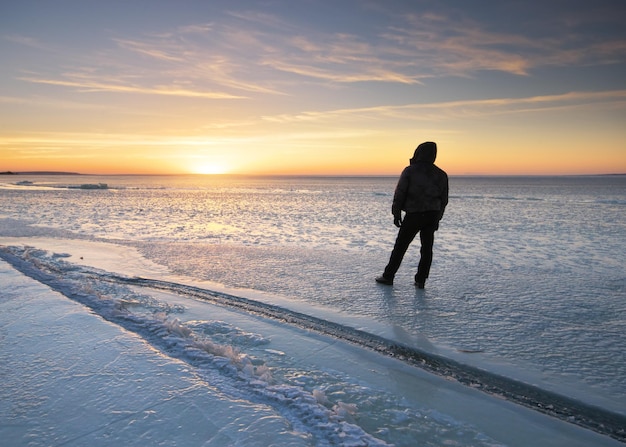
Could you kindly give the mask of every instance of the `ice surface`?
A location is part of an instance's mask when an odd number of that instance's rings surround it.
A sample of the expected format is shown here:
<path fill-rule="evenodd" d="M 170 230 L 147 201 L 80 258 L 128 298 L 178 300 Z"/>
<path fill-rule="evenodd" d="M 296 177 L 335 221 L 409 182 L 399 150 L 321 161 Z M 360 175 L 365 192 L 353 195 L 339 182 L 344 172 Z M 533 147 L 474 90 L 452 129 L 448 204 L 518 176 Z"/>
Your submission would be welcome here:
<path fill-rule="evenodd" d="M 110 274 L 143 276 L 244 296 L 336 322 L 529 383 L 623 415 L 626 410 L 626 322 L 622 317 L 626 308 L 626 224 L 623 219 L 626 193 L 624 177 L 563 178 L 451 179 L 451 203 L 435 241 L 435 264 L 425 291 L 415 290 L 412 282 L 419 246 L 412 247 L 392 289 L 376 285 L 372 280 L 383 268 L 395 236 L 389 209 L 395 179 L 255 179 L 241 178 L 201 180 L 194 178 L 93 177 L 80 182 L 107 183 L 108 190 L 68 188 L 73 178 L 36 178 L 32 185 L 10 185 L 0 188 L 0 245 L 19 247 L 29 245 L 46 251 L 32 250 L 29 259 L 58 265 L 65 287 L 77 282 L 83 268 L 97 268 Z M 337 389 L 354 399 L 340 399 L 323 385 L 308 387 L 306 396 L 344 421 L 384 442 L 408 445 L 397 433 L 429 433 L 423 438 L 458 445 L 517 445 L 499 428 L 509 426 L 487 411 L 486 420 L 494 420 L 493 425 L 469 416 L 486 404 L 451 406 L 423 401 L 424 394 L 432 395 L 431 385 L 418 385 L 422 398 L 415 399 L 422 414 L 397 404 L 399 381 L 384 374 L 376 389 L 392 393 L 385 400 L 354 392 L 367 370 L 348 368 Z M 164 314 L 163 330 L 203 336 L 204 349 L 234 349 L 228 359 L 253 381 L 255 368 L 290 386 L 310 383 L 336 382 L 325 374 L 324 365 L 335 371 L 345 353 L 320 366 L 303 363 L 294 351 L 256 327 L 257 321 L 201 302 L 200 308 L 227 315 L 223 318 L 190 311 L 189 298 L 133 288 L 113 295 L 111 303 L 143 318 Z M 425 421 L 446 419 L 465 425 L 475 438 L 439 437 L 444 430 L 439 426 L 424 428 Z M 89 286 L 108 297 L 120 285 L 99 279 Z M 281 365 L 304 365 L 301 371 L 287 374 L 268 366 L 267 356 Z M 373 427 L 354 419 L 351 405 L 356 403 L 362 420 L 375 420 Z M 370 416 L 363 416 L 363 402 L 375 402 Z M 386 361 L 374 356 L 371 371 Z M 189 359 L 160 353 L 183 364 Z M 330 349 L 325 346 L 317 356 L 325 358 Z M 525 428 L 529 433 L 538 428 L 534 421 Z M 557 435 L 556 445 L 570 445 Z M 422 413 L 434 409 L 441 418 Z M 64 263 L 83 267 L 65 270 Z M 349 380 L 356 369 L 359 379 Z"/>
<path fill-rule="evenodd" d="M 529 445 L 617 445 L 614 440 L 500 400 L 335 339 L 310 334 L 299 329 L 168 293 L 124 286 L 89 277 L 90 267 L 76 269 L 67 256 L 54 256 L 39 249 L 12 249 L 22 270 L 33 276 L 48 277 L 62 294 L 16 272 L 6 262 L 0 262 L 3 383 L 1 387 L 0 435 L 12 445 L 142 445 L 151 444 L 178 445 L 416 445 Z M 82 252 L 98 258 L 95 244 L 86 244 Z M 82 249 L 73 241 L 68 248 Z M 108 246 L 101 246 L 105 260 Z M 139 262 L 137 272 L 145 267 Z"/>
<path fill-rule="evenodd" d="M 2 322 L 2 371 L 0 429 L 3 445 L 11 446 L 90 445 L 212 445 L 311 445 L 306 435 L 294 433 L 287 421 L 268 406 L 236 397 L 230 397 L 201 378 L 189 365 L 158 353 L 142 339 L 88 312 L 86 308 L 63 297 L 38 283 L 17 275 L 4 263 L 0 263 Z"/>

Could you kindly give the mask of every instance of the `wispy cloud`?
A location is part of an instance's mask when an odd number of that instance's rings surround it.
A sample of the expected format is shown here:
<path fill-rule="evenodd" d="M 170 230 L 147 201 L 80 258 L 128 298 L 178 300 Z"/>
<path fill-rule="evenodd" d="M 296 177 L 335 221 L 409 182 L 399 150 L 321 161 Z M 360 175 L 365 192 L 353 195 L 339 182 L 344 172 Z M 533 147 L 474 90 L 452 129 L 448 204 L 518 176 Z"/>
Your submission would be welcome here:
<path fill-rule="evenodd" d="M 257 95 L 300 96 L 304 86 L 343 89 L 359 83 L 382 83 L 404 87 L 418 85 L 433 77 L 472 77 L 485 70 L 529 77 L 537 67 L 623 61 L 626 54 L 626 42 L 617 40 L 585 41 L 576 33 L 545 33 L 540 36 L 526 36 L 520 28 L 508 31 L 442 8 L 433 13 L 421 6 L 422 12 L 395 14 L 381 7 L 379 17 L 358 27 L 329 31 L 306 21 L 296 22 L 293 15 L 281 15 L 277 9 L 274 14 L 259 10 L 232 11 L 216 16 L 210 21 L 174 26 L 169 29 L 151 30 L 137 35 L 111 38 L 112 46 L 98 49 L 89 55 L 76 56 L 74 65 L 53 67 L 45 73 L 19 77 L 22 81 L 71 88 L 81 92 L 104 92 L 212 99 L 257 99 Z M 23 45 L 40 45 L 35 39 L 15 35 L 4 37 Z M 348 14 L 347 10 L 337 8 L 339 14 Z"/>
<path fill-rule="evenodd" d="M 590 26 L 595 29 L 614 28 L 620 21 L 620 13 L 613 14 L 609 11 L 587 17 L 573 14 L 573 10 L 557 10 L 553 7 L 545 6 L 550 13 L 536 15 L 536 5 L 526 8 L 519 5 L 521 12 L 531 14 L 511 23 L 510 27 L 504 26 L 487 13 L 468 14 L 467 10 L 446 9 L 444 4 L 437 13 L 422 11 L 396 16 L 396 22 L 379 32 L 378 36 L 382 39 L 379 48 L 384 54 L 396 54 L 399 61 L 416 61 L 432 75 L 441 76 L 471 76 L 486 70 L 524 76 L 531 75 L 535 69 L 549 67 L 569 67 L 610 64 L 624 61 L 626 57 L 626 41 L 617 34 L 585 32 Z M 411 72 L 412 68 L 407 65 L 402 69 Z"/>
<path fill-rule="evenodd" d="M 180 62 L 184 61 L 184 57 L 177 55 L 176 52 L 173 54 L 168 53 L 168 51 L 162 48 L 158 48 L 144 42 L 122 39 L 113 39 L 120 47 L 145 56 L 159 60 L 175 62 Z"/>
<path fill-rule="evenodd" d="M 501 98 L 400 105 L 384 105 L 369 107 L 338 109 L 325 111 L 312 111 L 295 114 L 285 114 L 263 117 L 264 121 L 281 123 L 313 121 L 331 121 L 339 118 L 360 120 L 367 119 L 400 119 L 439 120 L 448 119 L 452 115 L 465 117 L 509 113 L 523 113 L 533 110 L 574 107 L 604 103 L 618 104 L 626 109 L 626 89 L 616 91 L 592 92 L 572 92 L 564 94 L 538 96 L 519 98 Z"/>
<path fill-rule="evenodd" d="M 22 35 L 13 34 L 11 35 L 7 35 L 3 36 L 5 40 L 20 45 L 47 51 L 50 50 L 50 46 L 40 41 L 40 40 L 30 36 L 26 36 Z"/>
<path fill-rule="evenodd" d="M 314 65 L 291 63 L 276 59 L 274 60 L 266 60 L 262 64 L 278 70 L 308 78 L 313 78 L 340 83 L 369 82 L 377 81 L 380 82 L 395 82 L 403 84 L 417 84 L 421 82 L 417 78 L 405 75 L 401 73 L 382 69 L 370 69 L 366 72 L 355 71 L 349 72 L 330 67 L 322 67 Z"/>
<path fill-rule="evenodd" d="M 60 98 L 36 96 L 31 96 L 27 97 L 23 96 L 0 96 L 0 104 L 9 104 L 19 106 L 24 106 L 40 108 L 43 107 L 54 109 L 94 110 L 112 109 L 111 105 L 89 103 L 79 102 L 67 100 Z M 115 107 L 116 113 L 127 113 L 128 109 L 119 109 Z"/>
<path fill-rule="evenodd" d="M 213 24 L 200 24 L 181 27 L 166 33 L 146 35 L 139 39 L 114 39 L 121 49 L 141 56 L 157 65 L 144 64 L 138 71 L 148 71 L 149 75 L 157 75 L 168 82 L 200 86 L 213 86 L 217 90 L 226 90 L 234 92 L 248 92 L 280 95 L 285 93 L 271 86 L 271 82 L 265 82 L 259 75 L 259 69 L 254 67 L 255 55 L 258 51 L 250 34 L 242 33 L 227 26 L 217 26 Z M 126 59 L 118 69 L 121 74 L 131 72 L 136 69 L 136 61 Z M 240 94 L 233 93 L 224 95 L 240 99 Z M 117 54 L 118 60 L 123 57 Z"/>
<path fill-rule="evenodd" d="M 48 79 L 32 77 L 21 77 L 20 80 L 35 83 L 77 88 L 79 91 L 88 92 L 103 92 L 143 94 L 173 96 L 192 97 L 210 99 L 241 99 L 245 97 L 221 92 L 210 92 L 185 89 L 167 86 L 161 87 L 148 87 L 128 85 L 115 84 L 84 80 L 77 81 L 57 79 Z"/>
<path fill-rule="evenodd" d="M 526 76 L 536 61 L 530 56 L 541 51 L 541 46 L 533 39 L 512 33 L 506 34 L 486 30 L 479 24 L 468 20 L 458 21 L 444 15 L 425 13 L 420 15 L 408 14 L 392 17 L 394 25 L 386 25 L 384 20 L 367 28 L 367 34 L 357 30 L 329 33 L 310 27 L 299 28 L 287 25 L 278 19 L 269 15 L 233 14 L 238 20 L 249 22 L 247 27 L 237 27 L 237 33 L 227 33 L 225 28 L 215 27 L 213 32 L 224 32 L 220 35 L 227 40 L 236 40 L 240 51 L 250 50 L 256 56 L 250 63 L 259 63 L 289 74 L 338 83 L 349 83 L 369 81 L 408 84 L 419 83 L 421 79 L 436 76 L 467 76 L 482 70 L 494 70 Z M 251 27 L 257 24 L 263 24 L 260 28 Z"/>

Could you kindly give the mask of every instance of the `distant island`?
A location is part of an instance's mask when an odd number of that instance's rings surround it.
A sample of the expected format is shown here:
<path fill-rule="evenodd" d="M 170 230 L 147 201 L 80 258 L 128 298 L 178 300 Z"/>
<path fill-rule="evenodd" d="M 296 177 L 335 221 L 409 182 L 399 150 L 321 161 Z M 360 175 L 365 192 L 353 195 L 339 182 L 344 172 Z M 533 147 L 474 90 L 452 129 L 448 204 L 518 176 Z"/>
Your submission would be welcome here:
<path fill-rule="evenodd" d="M 0 172 L 0 175 L 81 175 L 83 174 L 72 172 L 47 171 L 34 171 L 18 172 L 6 171 L 4 172 Z"/>

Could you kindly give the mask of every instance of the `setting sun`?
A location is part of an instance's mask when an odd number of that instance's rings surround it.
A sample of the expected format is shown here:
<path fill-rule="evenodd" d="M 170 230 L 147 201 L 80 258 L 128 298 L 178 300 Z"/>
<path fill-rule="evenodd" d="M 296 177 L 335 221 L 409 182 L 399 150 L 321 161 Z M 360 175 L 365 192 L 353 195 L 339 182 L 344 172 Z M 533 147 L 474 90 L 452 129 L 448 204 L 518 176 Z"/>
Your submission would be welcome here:
<path fill-rule="evenodd" d="M 229 172 L 228 168 L 223 165 L 214 163 L 203 163 L 196 166 L 192 167 L 192 172 L 196 174 L 203 174 L 210 175 L 221 174 L 225 174 Z"/>

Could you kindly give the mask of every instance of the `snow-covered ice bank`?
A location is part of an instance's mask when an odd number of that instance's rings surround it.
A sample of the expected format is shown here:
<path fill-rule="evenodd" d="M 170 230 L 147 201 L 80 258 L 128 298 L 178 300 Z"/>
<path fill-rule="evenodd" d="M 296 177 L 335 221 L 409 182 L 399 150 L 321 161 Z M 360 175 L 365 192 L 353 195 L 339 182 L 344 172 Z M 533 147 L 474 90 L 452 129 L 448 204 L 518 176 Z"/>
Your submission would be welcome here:
<path fill-rule="evenodd" d="M 95 315 L 83 306 L 16 272 L 5 263 L 0 261 L 1 290 L 0 295 L 1 348 L 0 423 L 0 438 L 5 446 L 95 446 L 198 445 L 209 446 L 242 445 L 260 446 L 273 445 L 311 445 L 307 437 L 292 430 L 289 423 L 270 407 L 224 395 L 220 390 L 205 381 L 185 363 L 160 354 L 139 337 Z"/>
<path fill-rule="evenodd" d="M 10 264 L 0 260 L 0 322 L 2 383 L 0 387 L 0 439 L 10 440 L 9 445 L 317 445 L 517 445 L 558 446 L 621 445 L 618 441 L 482 393 L 400 362 L 330 337 L 313 334 L 293 326 L 166 292 L 106 282 L 107 273 L 163 277 L 165 273 L 152 268 L 131 250 L 93 243 L 34 240 L 23 240 L 24 244 L 49 249 L 51 244 L 61 244 L 65 250 L 11 249 L 24 270 L 33 278 L 49 275 L 55 290 L 16 271 Z"/>

